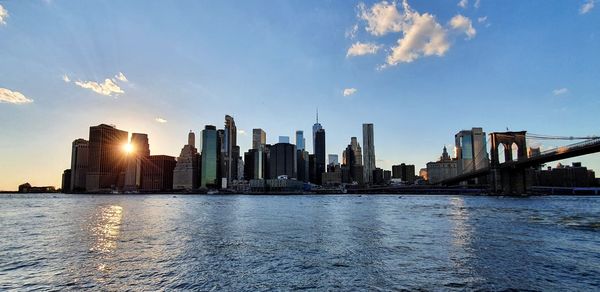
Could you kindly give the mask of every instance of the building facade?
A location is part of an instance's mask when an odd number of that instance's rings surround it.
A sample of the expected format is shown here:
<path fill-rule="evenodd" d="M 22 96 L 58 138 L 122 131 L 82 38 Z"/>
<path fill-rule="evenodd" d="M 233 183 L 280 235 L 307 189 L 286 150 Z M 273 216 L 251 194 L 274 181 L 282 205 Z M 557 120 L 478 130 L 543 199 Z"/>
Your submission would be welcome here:
<path fill-rule="evenodd" d="M 173 189 L 173 181 L 174 175 L 173 173 L 176 166 L 176 162 L 175 157 L 164 155 L 151 155 L 142 161 L 142 176 L 143 176 L 141 189 L 146 192 L 152 192 L 169 191 Z"/>
<path fill-rule="evenodd" d="M 292 144 L 288 143 L 278 143 L 271 146 L 269 152 L 269 178 L 276 178 L 283 175 L 287 176 L 289 178 L 296 178 L 297 163 L 296 158 L 296 146 Z"/>
<path fill-rule="evenodd" d="M 82 139 L 78 139 L 72 142 L 71 170 L 71 175 L 70 186 L 68 190 L 70 192 L 84 192 L 86 189 L 86 181 L 89 164 L 88 162 L 89 148 L 89 141 Z"/>
<path fill-rule="evenodd" d="M 173 189 L 178 190 L 190 190 L 198 188 L 199 184 L 200 156 L 195 146 L 195 135 L 191 130 L 188 134 L 188 142 L 182 149 L 178 158 L 177 157 L 176 165 L 173 171 Z"/>
<path fill-rule="evenodd" d="M 376 163 L 374 143 L 374 127 L 372 123 L 364 123 L 363 126 L 363 155 L 364 175 L 364 179 L 365 183 L 369 184 L 373 182 L 373 172 L 376 168 Z"/>
<path fill-rule="evenodd" d="M 86 191 L 91 192 L 108 191 L 121 189 L 124 182 L 124 173 L 126 165 L 126 154 L 124 147 L 128 141 L 128 133 L 118 129 L 114 126 L 103 124 L 90 127 L 89 138 L 89 153 L 88 160 L 89 166 L 86 178 Z"/>
<path fill-rule="evenodd" d="M 326 169 L 326 136 L 325 129 L 321 128 L 315 134 L 315 180 L 312 182 L 318 185 L 321 185 L 322 175 Z"/>
<path fill-rule="evenodd" d="M 252 145 L 252 149 L 259 149 L 263 148 L 266 144 L 266 132 L 263 130 L 259 128 L 255 128 L 254 130 L 253 128 Z"/>
<path fill-rule="evenodd" d="M 429 184 L 435 184 L 443 180 L 453 177 L 457 175 L 457 160 L 451 159 L 447 152 L 447 148 L 444 146 L 442 155 L 437 162 L 431 162 L 427 163 L 427 171 L 426 171 Z"/>
<path fill-rule="evenodd" d="M 142 161 L 146 159 L 150 156 L 150 151 L 148 138 L 147 134 L 137 133 L 133 133 L 130 140 L 131 150 L 127 154 L 127 165 L 125 173 L 125 179 L 124 190 L 129 191 L 133 191 L 141 189 L 142 179 Z"/>
<path fill-rule="evenodd" d="M 208 124 L 202 132 L 201 168 L 201 186 L 206 188 L 211 187 L 213 188 L 219 186 L 218 176 L 219 170 L 219 164 L 218 157 L 220 153 L 220 148 L 219 146 L 216 127 Z"/>

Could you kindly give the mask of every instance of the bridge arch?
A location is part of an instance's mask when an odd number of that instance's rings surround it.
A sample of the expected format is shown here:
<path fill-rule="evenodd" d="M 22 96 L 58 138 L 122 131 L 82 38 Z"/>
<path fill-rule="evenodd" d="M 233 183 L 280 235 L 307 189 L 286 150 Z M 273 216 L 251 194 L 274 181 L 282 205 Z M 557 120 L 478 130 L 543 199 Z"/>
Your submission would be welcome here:
<path fill-rule="evenodd" d="M 490 133 L 491 143 L 491 163 L 492 167 L 498 166 L 500 163 L 499 150 L 499 146 L 502 145 L 504 149 L 503 153 L 505 162 L 516 160 L 519 160 L 527 158 L 526 148 L 526 131 L 520 131 L 518 132 L 496 132 Z M 513 144 L 516 145 L 517 150 L 514 158 L 513 156 Z"/>

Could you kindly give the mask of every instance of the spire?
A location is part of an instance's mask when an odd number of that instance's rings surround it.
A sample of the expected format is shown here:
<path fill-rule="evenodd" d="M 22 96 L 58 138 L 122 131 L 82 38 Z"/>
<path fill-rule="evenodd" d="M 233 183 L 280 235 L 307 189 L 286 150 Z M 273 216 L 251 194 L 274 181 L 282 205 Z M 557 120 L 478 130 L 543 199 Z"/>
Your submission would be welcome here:
<path fill-rule="evenodd" d="M 316 123 L 318 124 L 319 123 L 318 116 L 318 106 L 316 109 Z"/>

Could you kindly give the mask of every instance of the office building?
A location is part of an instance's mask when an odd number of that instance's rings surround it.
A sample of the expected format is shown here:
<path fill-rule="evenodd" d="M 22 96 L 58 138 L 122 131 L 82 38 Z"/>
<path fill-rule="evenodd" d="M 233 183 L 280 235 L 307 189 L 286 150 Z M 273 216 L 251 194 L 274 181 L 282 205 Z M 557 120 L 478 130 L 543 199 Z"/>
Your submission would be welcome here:
<path fill-rule="evenodd" d="M 182 149 L 178 158 L 177 157 L 176 165 L 173 171 L 173 190 L 190 190 L 198 188 L 199 184 L 200 156 L 196 147 L 195 146 L 195 135 L 191 130 L 188 134 L 188 142 Z"/>
<path fill-rule="evenodd" d="M 457 174 L 463 174 L 478 170 L 489 166 L 489 158 L 487 150 L 486 135 L 481 128 L 473 128 L 470 130 L 463 130 L 455 135 L 455 144 L 457 164 Z"/>
<path fill-rule="evenodd" d="M 220 146 L 218 142 L 218 134 L 215 126 L 207 125 L 202 132 L 201 168 L 201 186 L 207 188 L 213 188 L 218 187 L 220 182 L 218 180 L 219 164 L 218 157 L 220 153 Z"/>
<path fill-rule="evenodd" d="M 325 163 L 326 155 L 326 139 L 325 130 L 321 128 L 315 134 L 315 181 L 312 182 L 320 186 L 322 177 L 322 173 L 324 173 L 326 169 L 326 161 Z"/>
<path fill-rule="evenodd" d="M 290 142 L 290 137 L 288 136 L 279 136 L 278 143 L 285 143 L 289 144 Z"/>
<path fill-rule="evenodd" d="M 310 175 L 309 170 L 309 153 L 306 151 L 297 149 L 296 153 L 297 167 L 297 180 L 305 182 L 309 182 Z"/>
<path fill-rule="evenodd" d="M 126 152 L 124 148 L 128 141 L 128 133 L 117 128 L 111 125 L 102 124 L 90 127 L 89 138 L 89 153 L 88 160 L 89 166 L 86 179 L 86 190 L 89 192 L 101 192 L 121 189 L 124 182 L 124 173 L 126 165 Z"/>
<path fill-rule="evenodd" d="M 71 183 L 71 179 L 72 173 L 71 169 L 65 169 L 63 173 L 61 183 L 62 181 L 61 186 L 62 193 L 70 193 Z"/>
<path fill-rule="evenodd" d="M 305 151 L 305 140 L 304 135 L 302 130 L 297 130 L 296 132 L 295 141 L 297 150 Z"/>
<path fill-rule="evenodd" d="M 271 146 L 269 150 L 269 178 L 276 178 L 283 175 L 289 178 L 296 178 L 297 163 L 296 158 L 296 149 L 295 145 L 288 143 L 278 143 Z"/>
<path fill-rule="evenodd" d="M 71 167 L 71 175 L 70 186 L 68 189 L 69 192 L 84 192 L 86 189 L 86 181 L 89 164 L 88 162 L 89 148 L 89 144 L 87 140 L 81 139 L 76 139 L 72 144 Z"/>
<path fill-rule="evenodd" d="M 266 144 L 266 135 L 265 131 L 259 128 L 254 128 L 253 131 L 252 145 L 252 149 L 259 149 L 263 148 Z"/>
<path fill-rule="evenodd" d="M 237 172 L 238 168 L 237 163 L 239 159 L 240 152 L 237 143 L 237 128 L 234 120 L 232 116 L 226 115 L 225 120 L 223 147 L 224 170 L 223 177 L 226 178 L 226 182 L 225 189 L 235 179 L 237 179 Z"/>
<path fill-rule="evenodd" d="M 365 175 L 364 179 L 365 183 L 369 184 L 373 182 L 373 172 L 376 167 L 376 163 L 374 143 L 374 129 L 373 124 L 369 123 L 365 123 L 363 126 L 363 162 Z"/>
<path fill-rule="evenodd" d="M 447 148 L 444 146 L 441 158 L 436 162 L 431 162 L 427 163 L 427 168 L 426 173 L 428 180 L 429 184 L 435 184 L 439 182 L 448 178 L 451 178 L 457 175 L 457 160 L 451 159 L 447 152 Z"/>
<path fill-rule="evenodd" d="M 174 170 L 176 166 L 176 162 L 175 157 L 164 155 L 151 155 L 142 160 L 142 185 L 141 189 L 146 192 L 151 192 L 168 191 L 173 189 Z"/>
<path fill-rule="evenodd" d="M 316 148 L 317 150 L 316 143 L 316 133 L 323 128 L 321 124 L 319 123 L 318 110 L 317 108 L 316 117 L 316 123 L 313 125 L 312 130 L 312 136 L 313 150 L 313 154 L 316 153 Z"/>
<path fill-rule="evenodd" d="M 146 159 L 150 154 L 149 143 L 147 134 L 133 133 L 129 142 L 130 146 L 130 150 L 127 154 L 127 165 L 125 174 L 125 178 L 124 191 L 135 191 L 141 189 L 142 177 L 142 161 Z"/>
<path fill-rule="evenodd" d="M 339 156 L 336 154 L 329 154 L 328 157 L 328 165 L 339 165 Z"/>
<path fill-rule="evenodd" d="M 415 166 L 413 165 L 408 165 L 404 163 L 399 164 L 401 165 L 393 165 L 392 168 L 392 178 L 396 179 L 400 179 L 403 182 L 409 184 L 414 184 L 415 178 Z"/>

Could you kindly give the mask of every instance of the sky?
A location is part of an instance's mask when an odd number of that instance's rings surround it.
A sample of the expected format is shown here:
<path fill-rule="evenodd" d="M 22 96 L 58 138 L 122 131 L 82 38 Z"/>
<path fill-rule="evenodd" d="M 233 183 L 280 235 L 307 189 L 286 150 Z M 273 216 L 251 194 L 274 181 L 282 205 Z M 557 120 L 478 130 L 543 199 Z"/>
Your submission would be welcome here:
<path fill-rule="evenodd" d="M 225 114 L 234 116 L 238 129 L 238 142 L 243 152 L 251 146 L 252 128 L 265 129 L 268 143 L 276 143 L 279 135 L 293 137 L 296 130 L 304 130 L 308 149 L 312 149 L 310 134 L 316 110 L 327 135 L 327 153 L 340 155 L 354 135 L 362 142 L 362 123 L 374 123 L 377 166 L 386 169 L 403 162 L 422 167 L 438 158 L 445 144 L 452 150 L 456 132 L 480 126 L 487 132 L 523 129 L 536 134 L 567 136 L 600 135 L 600 57 L 600 3 L 593 0 L 553 1 L 540 0 L 520 1 L 457 0 L 380 2 L 376 1 L 122 1 L 0 0 L 0 190 L 15 190 L 20 183 L 60 186 L 61 172 L 70 166 L 71 144 L 74 139 L 88 137 L 90 125 L 113 124 L 123 131 L 149 133 L 151 153 L 178 156 L 191 129 L 199 135 L 205 124 L 223 127 Z M 594 153 L 562 162 L 578 161 L 600 172 L 600 155 Z M 529 145 L 551 148 L 570 141 L 528 141 Z"/>

